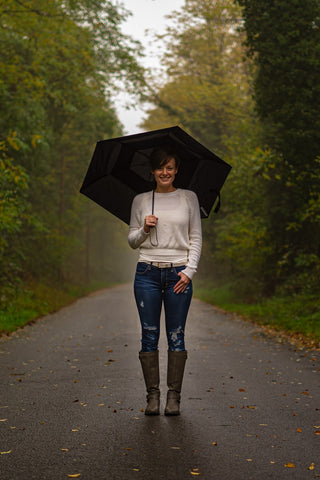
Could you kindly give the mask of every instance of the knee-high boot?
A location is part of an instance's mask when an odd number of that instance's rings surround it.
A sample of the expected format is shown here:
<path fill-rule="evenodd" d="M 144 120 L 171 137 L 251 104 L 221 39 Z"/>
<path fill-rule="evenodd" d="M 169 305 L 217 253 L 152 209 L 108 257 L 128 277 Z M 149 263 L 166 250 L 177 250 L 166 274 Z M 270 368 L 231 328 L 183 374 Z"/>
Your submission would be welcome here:
<path fill-rule="evenodd" d="M 187 357 L 187 351 L 170 351 L 169 349 L 168 354 L 167 384 L 168 388 L 167 399 L 165 410 L 165 415 L 180 415 L 180 403 L 182 382 L 184 373 L 185 364 Z"/>
<path fill-rule="evenodd" d="M 159 415 L 160 401 L 159 378 L 159 351 L 153 351 L 151 352 L 139 352 L 139 357 L 141 364 L 145 382 L 147 391 L 147 406 L 145 410 L 145 415 Z"/>

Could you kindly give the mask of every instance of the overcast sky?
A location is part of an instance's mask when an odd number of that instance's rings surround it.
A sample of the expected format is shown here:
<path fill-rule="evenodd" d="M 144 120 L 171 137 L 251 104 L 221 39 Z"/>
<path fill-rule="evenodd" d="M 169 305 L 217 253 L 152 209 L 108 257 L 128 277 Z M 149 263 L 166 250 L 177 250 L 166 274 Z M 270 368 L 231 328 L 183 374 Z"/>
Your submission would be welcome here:
<path fill-rule="evenodd" d="M 134 14 L 123 24 L 122 31 L 127 34 L 140 41 L 145 48 L 146 57 L 143 61 L 143 65 L 155 69 L 159 66 L 161 51 L 161 45 L 155 45 L 152 39 L 152 33 L 164 33 L 168 20 L 164 17 L 169 14 L 174 10 L 178 10 L 185 4 L 184 0 L 122 0 L 119 3 L 123 4 L 127 10 L 131 11 Z M 142 108 L 135 109 L 131 108 L 128 111 L 125 107 L 129 100 L 124 94 L 115 98 L 115 102 L 118 115 L 124 127 L 126 134 L 139 133 L 140 130 L 138 126 L 144 115 Z"/>

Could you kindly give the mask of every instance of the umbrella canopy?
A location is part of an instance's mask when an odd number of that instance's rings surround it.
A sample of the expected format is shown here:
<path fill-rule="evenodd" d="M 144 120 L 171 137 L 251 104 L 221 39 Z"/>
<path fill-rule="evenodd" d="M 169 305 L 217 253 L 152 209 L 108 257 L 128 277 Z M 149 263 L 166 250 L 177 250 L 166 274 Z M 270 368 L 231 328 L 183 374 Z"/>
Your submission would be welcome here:
<path fill-rule="evenodd" d="M 215 211 L 220 207 L 220 191 L 231 169 L 228 164 L 193 138 L 179 127 L 175 126 L 168 128 L 157 130 L 100 141 L 97 144 L 80 192 L 85 195 L 128 224 L 130 220 L 130 215 L 132 200 L 137 194 L 152 190 L 154 186 L 149 158 L 153 149 L 169 145 L 182 160 L 174 182 L 175 187 L 188 189 L 194 191 L 198 197 L 202 218 L 207 218 L 214 203 L 219 197 L 219 203 Z"/>

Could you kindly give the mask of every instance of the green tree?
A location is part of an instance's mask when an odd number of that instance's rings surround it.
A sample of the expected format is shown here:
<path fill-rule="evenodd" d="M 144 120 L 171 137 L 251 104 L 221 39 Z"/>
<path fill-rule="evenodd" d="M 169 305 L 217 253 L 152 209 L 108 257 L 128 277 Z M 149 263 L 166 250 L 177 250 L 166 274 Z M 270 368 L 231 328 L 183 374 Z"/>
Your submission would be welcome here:
<path fill-rule="evenodd" d="M 240 7 L 232 1 L 220 1 L 210 2 L 204 1 L 188 1 L 179 13 L 175 13 L 172 19 L 174 26 L 170 28 L 165 36 L 168 49 L 163 60 L 167 70 L 167 81 L 164 86 L 160 86 L 153 98 L 156 107 L 149 111 L 149 115 L 143 125 L 147 128 L 159 128 L 178 123 L 198 139 L 233 165 L 233 169 L 222 192 L 222 209 L 217 217 L 213 213 L 209 219 L 203 222 L 203 249 L 200 273 L 208 279 L 221 282 L 231 278 L 239 284 L 244 284 L 244 277 L 248 285 L 257 285 L 256 278 L 260 279 L 265 250 L 262 245 L 266 232 L 263 216 L 265 199 L 262 194 L 263 180 L 260 171 L 263 154 L 258 150 L 260 130 L 254 111 L 251 82 L 252 63 L 244 61 L 244 32 L 239 30 L 242 20 Z"/>
<path fill-rule="evenodd" d="M 252 102 L 249 93 L 250 89 L 247 65 L 243 63 L 242 33 L 238 31 L 241 19 L 241 9 L 231 0 L 218 0 L 214 2 L 189 0 L 180 12 L 174 12 L 172 18 L 173 26 L 169 28 L 165 36 L 167 47 L 163 61 L 168 79 L 165 85 L 157 88 L 153 100 L 157 107 L 157 112 L 150 112 L 149 118 L 145 123 L 146 127 L 159 115 L 166 122 L 170 120 L 177 121 L 199 139 L 219 153 L 228 154 L 235 148 L 235 142 L 231 145 L 236 136 L 238 142 L 248 142 L 247 120 L 252 116 Z M 167 117 L 161 111 L 166 113 Z"/>
<path fill-rule="evenodd" d="M 120 134 L 121 128 L 110 99 L 110 92 L 124 86 L 138 97 L 145 90 L 144 73 L 137 61 L 137 43 L 121 33 L 121 23 L 129 13 L 108 1 L 84 0 L 62 2 L 58 0 L 47 3 L 43 0 L 10 0 L 0 3 L 0 39 L 2 47 L 0 55 L 0 136 L 6 172 L 17 171 L 23 179 L 14 191 L 9 181 L 2 183 L 5 201 L 16 195 L 15 214 L 13 209 L 2 214 L 0 219 L 7 221 L 0 226 L 7 231 L 0 262 L 0 270 L 5 271 L 13 284 L 17 283 L 17 268 L 22 279 L 32 276 L 62 281 L 69 278 L 77 265 L 70 262 L 71 252 L 75 262 L 80 261 L 74 250 L 83 251 L 79 239 L 85 242 L 86 200 L 78 194 L 96 140 Z M 9 246 L 19 244 L 19 258 L 13 262 L 13 253 Z M 93 223 L 94 233 L 100 229 L 98 220 Z M 100 223 L 105 218 L 101 209 Z M 110 240 L 115 229 L 110 228 Z"/>
<path fill-rule="evenodd" d="M 319 108 L 320 86 L 320 5 L 318 0 L 307 0 L 302 3 L 297 0 L 275 2 L 268 0 L 238 0 L 244 8 L 244 16 L 248 53 L 254 61 L 256 68 L 254 87 L 257 110 L 263 126 L 265 144 L 273 149 L 277 154 L 268 165 L 268 199 L 267 220 L 269 243 L 273 246 L 272 253 L 266 261 L 274 266 L 270 273 L 282 283 L 289 276 L 297 287 L 303 283 L 296 274 L 312 274 L 312 270 L 317 272 L 314 276 L 319 278 L 320 260 L 320 228 L 316 205 L 320 189 L 320 171 L 318 158 L 320 150 L 320 117 Z M 319 287 L 319 279 L 316 283 Z"/>

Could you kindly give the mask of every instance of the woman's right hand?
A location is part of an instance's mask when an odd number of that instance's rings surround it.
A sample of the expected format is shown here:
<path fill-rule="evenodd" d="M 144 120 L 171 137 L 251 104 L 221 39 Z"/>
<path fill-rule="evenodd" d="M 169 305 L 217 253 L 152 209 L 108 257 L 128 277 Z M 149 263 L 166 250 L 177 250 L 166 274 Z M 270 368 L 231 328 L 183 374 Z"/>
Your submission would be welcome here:
<path fill-rule="evenodd" d="M 144 231 L 145 233 L 149 233 L 151 227 L 155 227 L 158 221 L 158 218 L 153 215 L 149 215 L 145 217 L 144 227 Z"/>

